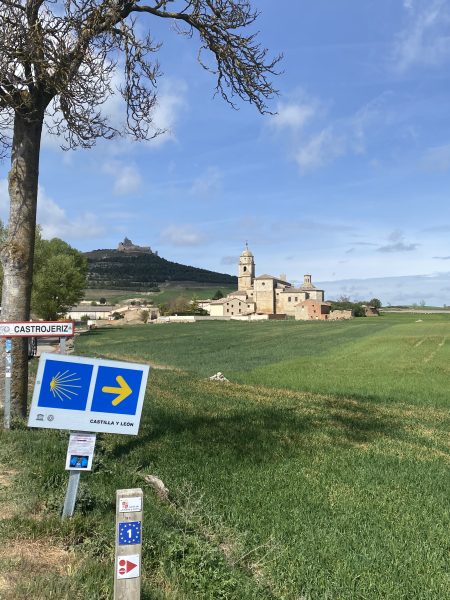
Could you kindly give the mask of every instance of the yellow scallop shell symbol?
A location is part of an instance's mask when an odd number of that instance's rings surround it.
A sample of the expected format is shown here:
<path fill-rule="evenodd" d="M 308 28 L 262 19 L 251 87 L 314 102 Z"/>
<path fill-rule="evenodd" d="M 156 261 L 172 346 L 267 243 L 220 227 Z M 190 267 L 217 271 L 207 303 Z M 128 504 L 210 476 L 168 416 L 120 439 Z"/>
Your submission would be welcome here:
<path fill-rule="evenodd" d="M 58 397 L 62 401 L 65 399 L 70 399 L 78 394 L 77 388 L 81 388 L 82 387 L 75 382 L 80 382 L 81 380 L 77 373 L 71 373 L 67 370 L 63 372 L 59 372 L 55 375 L 53 377 L 50 382 L 50 390 L 54 397 Z"/>

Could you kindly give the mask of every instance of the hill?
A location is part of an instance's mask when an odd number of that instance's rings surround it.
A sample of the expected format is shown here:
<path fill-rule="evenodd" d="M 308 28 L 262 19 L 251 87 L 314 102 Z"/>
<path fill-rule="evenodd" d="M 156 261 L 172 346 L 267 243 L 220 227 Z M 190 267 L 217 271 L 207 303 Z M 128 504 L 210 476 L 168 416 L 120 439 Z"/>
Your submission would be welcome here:
<path fill-rule="evenodd" d="M 174 262 L 165 259 L 152 252 L 122 252 L 117 250 L 105 249 L 83 253 L 88 262 L 88 288 L 124 289 L 137 290 L 144 288 L 156 287 L 158 283 L 169 281 L 237 285 L 237 277 L 227 274 L 219 273 Z"/>

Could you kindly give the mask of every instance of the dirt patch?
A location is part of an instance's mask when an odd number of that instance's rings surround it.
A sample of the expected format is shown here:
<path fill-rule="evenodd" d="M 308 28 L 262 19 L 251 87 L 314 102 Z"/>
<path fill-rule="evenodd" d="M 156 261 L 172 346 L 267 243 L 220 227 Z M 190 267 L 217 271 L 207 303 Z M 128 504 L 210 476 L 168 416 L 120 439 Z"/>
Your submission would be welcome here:
<path fill-rule="evenodd" d="M 0 472 L 0 487 L 9 487 L 12 485 L 14 477 L 18 474 L 18 471 L 14 470 L 8 470 L 6 471 Z"/>
<path fill-rule="evenodd" d="M 3 573 L 0 577 L 0 598 L 16 598 L 16 581 L 24 582 L 27 578 L 31 579 L 51 573 L 56 573 L 60 575 L 69 575 L 73 570 L 73 555 L 63 548 L 53 545 L 51 540 L 32 540 L 26 539 L 11 541 L 0 548 L 0 569 Z"/>

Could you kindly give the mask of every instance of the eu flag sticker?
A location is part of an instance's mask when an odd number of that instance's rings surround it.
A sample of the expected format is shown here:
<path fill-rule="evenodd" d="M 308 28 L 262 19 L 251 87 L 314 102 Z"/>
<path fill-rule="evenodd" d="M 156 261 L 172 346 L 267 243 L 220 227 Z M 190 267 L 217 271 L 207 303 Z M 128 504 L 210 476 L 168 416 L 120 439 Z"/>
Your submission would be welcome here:
<path fill-rule="evenodd" d="M 46 360 L 42 380 L 39 397 L 37 405 L 43 407 L 84 411 L 86 408 L 87 400 L 93 369 L 92 365 L 79 363 L 51 360 Z"/>
<path fill-rule="evenodd" d="M 91 408 L 91 412 L 97 412 L 134 415 L 136 414 L 139 394 L 143 376 L 143 371 L 135 369 L 127 369 L 115 367 L 99 366 Z"/>
<path fill-rule="evenodd" d="M 141 521 L 133 521 L 131 522 L 119 522 L 118 529 L 119 545 L 126 545 L 141 544 Z"/>

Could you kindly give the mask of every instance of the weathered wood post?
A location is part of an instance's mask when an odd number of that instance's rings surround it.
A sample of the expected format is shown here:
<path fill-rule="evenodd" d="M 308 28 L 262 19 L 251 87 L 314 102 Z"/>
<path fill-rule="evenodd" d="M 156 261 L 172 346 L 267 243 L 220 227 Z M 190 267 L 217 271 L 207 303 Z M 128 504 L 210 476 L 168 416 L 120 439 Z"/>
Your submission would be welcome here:
<path fill-rule="evenodd" d="M 116 529 L 114 595 L 114 600 L 139 600 L 141 587 L 141 560 L 143 505 L 143 493 L 141 488 L 116 490 Z"/>

